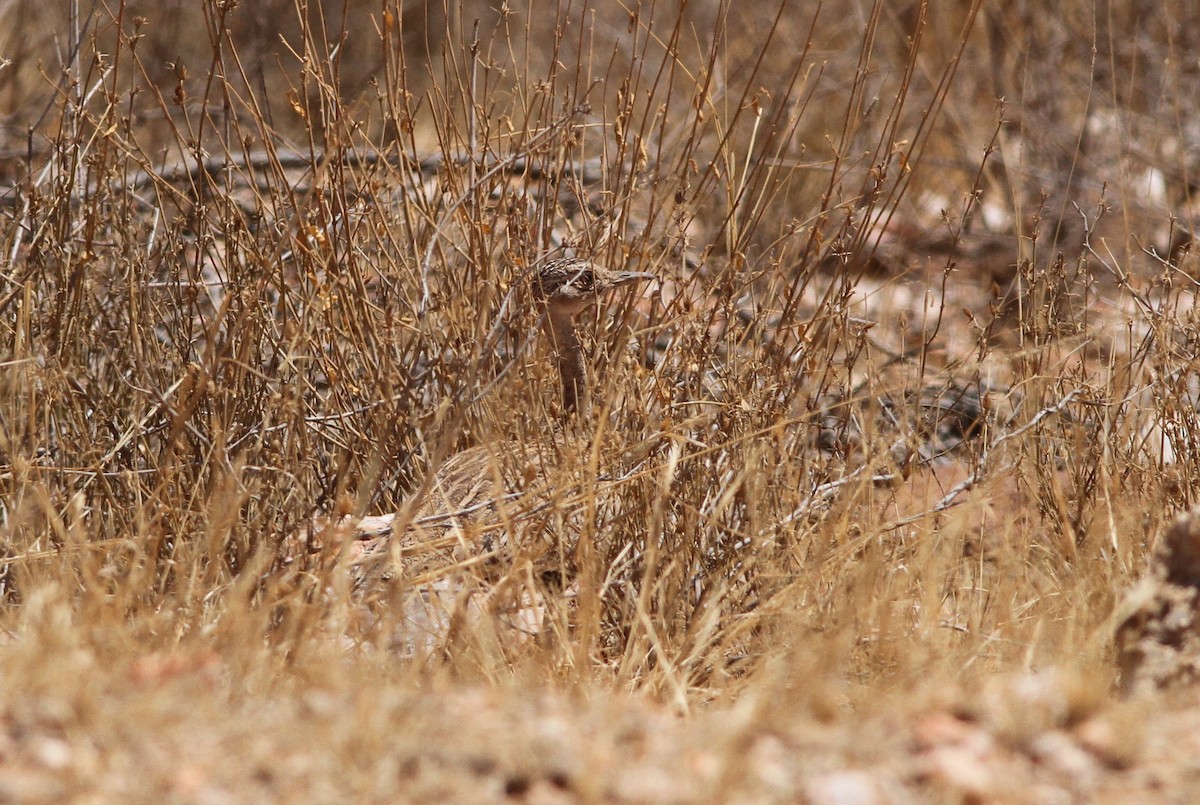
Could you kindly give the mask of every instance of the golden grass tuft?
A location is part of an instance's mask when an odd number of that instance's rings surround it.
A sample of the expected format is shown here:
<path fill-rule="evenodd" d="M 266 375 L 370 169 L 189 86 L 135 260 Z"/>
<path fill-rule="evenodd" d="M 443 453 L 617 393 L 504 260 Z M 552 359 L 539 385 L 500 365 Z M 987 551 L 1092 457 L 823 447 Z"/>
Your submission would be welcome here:
<path fill-rule="evenodd" d="M 1146 699 L 1143 724 L 1117 696 L 1111 615 L 1172 516 L 1195 503 L 1200 473 L 1192 203 L 1197 34 L 1179 0 L 1147 19 L 1137 4 L 967 2 L 553 4 L 251 2 L 44 4 L 15 0 L 0 8 L 0 541 L 0 800 L 274 800 L 1027 801 L 1056 793 L 1114 803 L 1162 786 L 1186 792 L 1184 741 L 1199 712 L 1189 689 Z M 344 563 L 296 555 L 287 544 L 315 518 L 410 510 L 424 478 L 462 449 L 518 442 L 559 457 L 543 529 L 583 545 L 569 592 L 549 601 L 545 633 L 519 643 L 476 621 L 445 652 L 404 659 L 354 630 Z M 585 325 L 594 409 L 570 428 L 559 425 L 556 383 L 524 279 L 541 258 L 568 253 L 662 279 L 641 297 L 614 299 Z"/>

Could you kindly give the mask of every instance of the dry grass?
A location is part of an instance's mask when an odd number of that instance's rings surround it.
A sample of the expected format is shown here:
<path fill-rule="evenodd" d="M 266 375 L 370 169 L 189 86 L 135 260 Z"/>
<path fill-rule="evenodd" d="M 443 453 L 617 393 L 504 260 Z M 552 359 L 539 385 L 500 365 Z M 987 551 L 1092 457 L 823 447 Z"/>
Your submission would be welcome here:
<path fill-rule="evenodd" d="M 1145 18 L 1138 3 L 960 2 L 553 4 L 119 2 L 61 9 L 18 0 L 0 4 L 0 147 L 1 537 L 0 798 L 189 801 L 479 799 L 678 801 L 1048 801 L 1057 795 L 1117 801 L 1166 786 L 1181 793 L 1197 711 L 1188 690 L 1131 705 L 1116 697 L 1111 612 L 1142 568 L 1160 525 L 1195 502 L 1200 474 L 1192 204 L 1197 35 L 1180 0 Z M 557 456 L 544 528 L 583 545 L 571 594 L 551 602 L 543 635 L 515 642 L 476 621 L 445 652 L 401 659 L 354 631 L 342 565 L 288 552 L 287 544 L 314 516 L 409 511 L 423 479 L 461 449 L 518 441 Z M 640 299 L 615 298 L 586 327 L 596 380 L 592 412 L 564 428 L 524 276 L 543 256 L 570 252 L 663 278 Z"/>

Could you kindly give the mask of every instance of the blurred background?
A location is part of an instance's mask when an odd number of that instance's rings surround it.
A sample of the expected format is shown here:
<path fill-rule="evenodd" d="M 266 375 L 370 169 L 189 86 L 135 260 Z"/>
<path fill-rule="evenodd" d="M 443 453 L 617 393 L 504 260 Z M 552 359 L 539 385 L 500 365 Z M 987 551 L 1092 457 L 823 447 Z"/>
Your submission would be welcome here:
<path fill-rule="evenodd" d="M 418 154 L 466 146 L 439 140 L 432 118 L 445 112 L 465 115 L 464 89 L 477 93 L 484 140 L 546 120 L 552 109 L 584 107 L 591 156 L 613 147 L 611 124 L 622 111 L 638 121 L 649 159 L 660 159 L 687 131 L 665 123 L 680 105 L 696 104 L 696 84 L 712 52 L 720 52 L 703 101 L 725 111 L 751 103 L 788 124 L 757 127 L 756 152 L 792 166 L 787 214 L 803 219 L 825 188 L 832 159 L 844 160 L 837 194 L 867 193 L 871 170 L 893 152 L 903 156 L 910 197 L 892 228 L 899 238 L 938 238 L 941 211 L 954 219 L 974 186 L 982 191 L 976 248 L 986 251 L 990 236 L 1031 235 L 1035 218 L 1040 242 L 1076 246 L 1100 204 L 1111 208 L 1101 227 L 1108 247 L 1122 262 L 1145 264 L 1144 248 L 1165 257 L 1187 247 L 1193 223 L 1191 199 L 1200 138 L 1188 109 L 1198 90 L 1197 35 L 1184 0 L 1147 5 L 1131 0 L 1070 0 L 1062 4 L 900 0 L 827 4 L 798 0 L 764 4 L 722 4 L 716 0 L 655 4 L 653 16 L 639 5 L 590 3 L 392 2 L 125 2 L 116 4 L 7 0 L 1 5 L 0 171 L 15 182 L 24 163 L 48 149 L 67 100 L 82 101 L 81 114 L 113 101 L 111 125 L 129 128 L 128 144 L 156 163 L 183 159 L 186 146 L 214 152 L 231 119 L 261 112 L 267 125 L 250 138 L 271 136 L 298 150 L 344 142 L 346 131 L 384 148 L 409 127 Z M 732 137 L 750 137 L 749 115 L 728 128 Z M 180 142 L 179 127 L 201 142 Z M 995 150 L 976 179 L 986 148 Z M 215 93 L 211 74 L 228 84 Z M 1009 248 L 999 261 L 1016 262 Z"/>

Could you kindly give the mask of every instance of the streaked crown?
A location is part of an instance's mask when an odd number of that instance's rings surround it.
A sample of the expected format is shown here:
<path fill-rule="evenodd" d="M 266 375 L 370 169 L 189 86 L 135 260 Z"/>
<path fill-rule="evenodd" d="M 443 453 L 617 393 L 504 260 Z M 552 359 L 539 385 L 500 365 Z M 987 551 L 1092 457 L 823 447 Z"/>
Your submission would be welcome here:
<path fill-rule="evenodd" d="M 560 258 L 546 262 L 537 273 L 534 282 L 535 291 L 549 306 L 563 308 L 572 313 L 578 312 L 593 302 L 602 294 L 611 288 L 644 279 L 655 279 L 654 275 L 642 272 L 613 271 L 583 258 Z"/>

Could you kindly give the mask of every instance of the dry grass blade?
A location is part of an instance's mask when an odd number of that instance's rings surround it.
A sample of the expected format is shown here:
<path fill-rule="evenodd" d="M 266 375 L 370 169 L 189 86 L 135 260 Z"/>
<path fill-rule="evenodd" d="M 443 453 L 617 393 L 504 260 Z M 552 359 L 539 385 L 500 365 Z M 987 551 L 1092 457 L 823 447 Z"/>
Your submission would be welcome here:
<path fill-rule="evenodd" d="M 1191 7 L 1169 0 L 1151 16 L 1132 0 L 1070 0 L 1052 15 L 1027 2 L 687 3 L 259 2 L 49 4 L 12 0 L 0 15 L 0 681 L 0 800 L 286 800 L 843 801 L 1190 800 L 1193 580 L 1171 570 L 1200 481 L 1199 267 L 1194 253 L 1196 141 L 1188 100 L 1200 90 Z"/>

